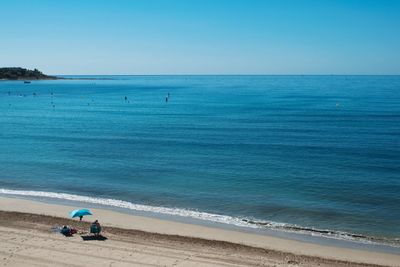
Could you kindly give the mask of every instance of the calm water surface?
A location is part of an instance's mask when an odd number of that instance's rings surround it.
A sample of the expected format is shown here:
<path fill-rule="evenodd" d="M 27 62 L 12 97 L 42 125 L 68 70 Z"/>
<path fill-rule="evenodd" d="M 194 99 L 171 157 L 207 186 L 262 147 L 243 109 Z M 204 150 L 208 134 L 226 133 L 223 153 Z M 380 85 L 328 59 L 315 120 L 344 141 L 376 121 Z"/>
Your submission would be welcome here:
<path fill-rule="evenodd" d="M 24 191 L 29 190 L 64 193 L 107 199 L 111 198 L 156 207 L 171 208 L 177 211 L 185 209 L 229 216 L 264 224 L 269 222 L 286 223 L 285 227 L 324 229 L 391 239 L 400 238 L 400 76 L 116 76 L 106 80 L 77 80 L 35 81 L 30 84 L 7 81 L 0 81 L 0 188 Z M 170 94 L 168 104 L 164 99 Z"/>

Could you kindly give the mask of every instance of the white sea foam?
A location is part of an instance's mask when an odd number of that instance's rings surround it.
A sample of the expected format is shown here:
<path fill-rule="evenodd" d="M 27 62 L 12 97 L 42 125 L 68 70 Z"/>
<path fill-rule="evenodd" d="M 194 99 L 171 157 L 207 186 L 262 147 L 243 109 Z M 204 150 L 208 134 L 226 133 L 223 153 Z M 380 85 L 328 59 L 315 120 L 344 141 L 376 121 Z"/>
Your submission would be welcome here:
<path fill-rule="evenodd" d="M 0 188 L 0 194 L 8 195 L 47 198 L 81 202 L 82 203 L 90 203 L 105 206 L 121 208 L 136 211 L 147 212 L 195 219 L 205 221 L 232 225 L 242 227 L 247 227 L 255 229 L 273 229 L 287 232 L 309 234 L 313 236 L 317 236 L 329 238 L 360 242 L 365 243 L 385 243 L 389 245 L 399 246 L 399 243 L 394 240 L 389 240 L 357 235 L 340 231 L 323 230 L 311 228 L 305 228 L 297 225 L 263 220 L 253 220 L 245 218 L 241 218 L 225 215 L 215 214 L 187 209 L 177 208 L 160 207 L 147 205 L 137 204 L 121 200 L 105 198 L 99 198 L 72 194 L 38 191 L 13 190 Z"/>
<path fill-rule="evenodd" d="M 114 199 L 90 197 L 72 194 L 37 191 L 11 190 L 7 189 L 0 189 L 0 194 L 24 196 L 40 197 L 65 200 L 82 202 L 126 209 L 137 211 L 149 212 L 168 215 L 197 219 L 207 221 L 229 224 L 237 226 L 256 228 L 260 228 L 257 225 L 248 223 L 239 218 L 237 218 L 230 216 L 197 211 L 186 209 L 161 207 L 146 205 L 136 204 L 126 201 Z"/>

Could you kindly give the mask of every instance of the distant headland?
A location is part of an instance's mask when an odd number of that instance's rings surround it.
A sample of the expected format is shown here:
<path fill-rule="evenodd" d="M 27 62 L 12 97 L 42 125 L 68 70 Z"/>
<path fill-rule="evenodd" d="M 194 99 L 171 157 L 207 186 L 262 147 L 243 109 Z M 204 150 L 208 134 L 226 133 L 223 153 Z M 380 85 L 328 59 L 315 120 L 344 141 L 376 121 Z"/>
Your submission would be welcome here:
<path fill-rule="evenodd" d="M 4 68 L 0 68 L 0 80 L 50 80 L 63 79 L 59 77 L 46 75 L 37 69 L 31 70 L 19 67 L 2 67 Z"/>
<path fill-rule="evenodd" d="M 10 80 L 17 81 L 24 81 L 29 84 L 33 80 L 115 80 L 115 78 L 107 77 L 73 77 L 53 76 L 47 75 L 43 73 L 36 68 L 32 70 L 24 68 L 18 67 L 0 67 L 0 81 Z"/>

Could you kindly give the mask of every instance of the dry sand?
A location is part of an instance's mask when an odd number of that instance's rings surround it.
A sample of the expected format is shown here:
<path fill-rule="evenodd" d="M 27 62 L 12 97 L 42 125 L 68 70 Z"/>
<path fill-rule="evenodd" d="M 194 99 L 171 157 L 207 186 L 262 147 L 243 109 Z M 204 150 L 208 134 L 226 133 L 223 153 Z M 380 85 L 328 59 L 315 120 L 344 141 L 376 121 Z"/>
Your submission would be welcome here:
<path fill-rule="evenodd" d="M 69 220 L 65 217 L 73 207 L 11 198 L 0 197 L 0 264 L 7 266 L 193 266 L 374 266 L 378 265 L 389 266 L 400 266 L 400 255 L 375 252 L 319 245 L 261 235 L 232 231 L 130 215 L 107 210 L 93 209 L 94 215 L 87 219 L 98 219 L 104 227 L 103 235 L 107 240 L 95 240 L 88 233 L 89 223 Z M 80 231 L 73 237 L 66 237 L 51 230 L 53 226 L 72 225 Z"/>

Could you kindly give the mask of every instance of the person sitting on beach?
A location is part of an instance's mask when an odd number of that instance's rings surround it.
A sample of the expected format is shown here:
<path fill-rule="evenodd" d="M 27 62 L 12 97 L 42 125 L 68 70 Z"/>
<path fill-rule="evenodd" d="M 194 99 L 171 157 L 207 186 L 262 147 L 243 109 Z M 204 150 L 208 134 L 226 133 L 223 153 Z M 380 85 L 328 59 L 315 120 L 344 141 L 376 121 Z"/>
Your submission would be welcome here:
<path fill-rule="evenodd" d="M 97 219 L 95 222 L 93 222 L 90 228 L 90 232 L 96 234 L 94 235 L 99 235 L 101 231 L 101 227 L 99 222 L 98 221 Z"/>

